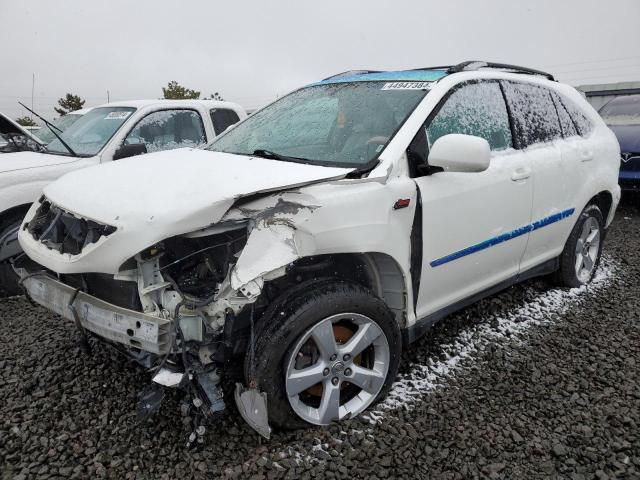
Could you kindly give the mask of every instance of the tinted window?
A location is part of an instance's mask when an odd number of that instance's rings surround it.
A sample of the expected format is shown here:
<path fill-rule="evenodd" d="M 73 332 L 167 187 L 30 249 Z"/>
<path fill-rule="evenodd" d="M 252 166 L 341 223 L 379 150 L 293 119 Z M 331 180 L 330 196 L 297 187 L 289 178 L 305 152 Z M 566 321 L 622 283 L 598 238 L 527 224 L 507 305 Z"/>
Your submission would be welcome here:
<path fill-rule="evenodd" d="M 235 111 L 228 109 L 211 109 L 210 112 L 211 119 L 213 123 L 216 135 L 218 135 L 225 131 L 229 126 L 239 122 L 240 119 Z"/>
<path fill-rule="evenodd" d="M 551 141 L 563 137 L 558 116 L 549 91 L 537 85 L 512 82 L 503 82 L 505 91 L 519 139 L 519 146 L 523 148 L 536 143 Z"/>
<path fill-rule="evenodd" d="M 507 110 L 499 84 L 495 82 L 482 82 L 463 86 L 452 93 L 427 127 L 427 134 L 429 146 L 442 136 L 453 133 L 472 135 L 487 139 L 493 151 L 511 147 L 512 139 Z"/>
<path fill-rule="evenodd" d="M 206 140 L 202 119 L 197 112 L 190 110 L 162 110 L 150 114 L 139 121 L 125 139 L 124 144 L 134 144 L 145 143 L 148 152 L 152 152 L 187 147 L 194 147 L 204 144 Z"/>
<path fill-rule="evenodd" d="M 576 128 L 572 119 L 561 101 L 560 97 L 554 92 L 552 92 L 552 97 L 558 114 L 563 135 L 566 138 L 578 135 Z"/>
<path fill-rule="evenodd" d="M 586 136 L 590 133 L 593 128 L 593 124 L 585 115 L 578 106 L 577 106 L 571 101 L 565 97 L 561 97 L 561 101 L 574 122 L 579 134 L 582 136 Z"/>

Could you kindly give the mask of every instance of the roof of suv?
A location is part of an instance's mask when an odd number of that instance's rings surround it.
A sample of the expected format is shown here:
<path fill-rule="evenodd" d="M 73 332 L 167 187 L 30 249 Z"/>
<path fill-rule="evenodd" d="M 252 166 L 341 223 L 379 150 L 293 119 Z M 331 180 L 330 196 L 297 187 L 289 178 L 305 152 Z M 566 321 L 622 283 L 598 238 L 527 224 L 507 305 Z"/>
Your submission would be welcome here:
<path fill-rule="evenodd" d="M 316 84 L 346 83 L 350 82 L 373 81 L 391 81 L 430 82 L 439 80 L 448 75 L 460 72 L 477 71 L 483 69 L 491 69 L 514 73 L 542 76 L 553 81 L 554 77 L 549 73 L 526 67 L 497 63 L 481 61 L 466 61 L 456 65 L 448 66 L 429 67 L 411 70 L 395 71 L 354 70 L 340 73 L 324 79 Z"/>

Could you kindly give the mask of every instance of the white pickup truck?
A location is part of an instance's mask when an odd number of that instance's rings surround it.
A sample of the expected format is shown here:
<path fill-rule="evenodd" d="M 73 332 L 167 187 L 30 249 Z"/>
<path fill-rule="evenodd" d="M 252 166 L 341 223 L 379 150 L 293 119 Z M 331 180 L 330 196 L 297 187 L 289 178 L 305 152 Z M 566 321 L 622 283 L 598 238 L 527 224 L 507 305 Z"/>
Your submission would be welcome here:
<path fill-rule="evenodd" d="M 244 109 L 235 103 L 207 100 L 137 100 L 105 104 L 94 108 L 61 134 L 61 139 L 55 138 L 46 145 L 44 152 L 33 152 L 27 151 L 3 154 L 0 158 L 0 291 L 5 294 L 17 293 L 17 283 L 7 260 L 21 251 L 17 241 L 17 230 L 30 205 L 37 199 L 45 185 L 71 171 L 99 164 L 146 153 L 185 147 L 197 147 L 207 144 L 216 136 L 246 116 Z"/>

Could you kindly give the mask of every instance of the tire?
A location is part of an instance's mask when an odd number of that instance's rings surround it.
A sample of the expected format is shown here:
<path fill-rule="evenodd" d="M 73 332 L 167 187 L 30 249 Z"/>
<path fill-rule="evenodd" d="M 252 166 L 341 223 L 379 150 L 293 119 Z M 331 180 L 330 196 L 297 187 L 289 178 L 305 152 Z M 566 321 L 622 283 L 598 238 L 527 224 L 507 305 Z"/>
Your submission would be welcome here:
<path fill-rule="evenodd" d="M 385 396 L 397 374 L 402 344 L 400 330 L 394 316 L 383 301 L 362 286 L 349 282 L 330 279 L 307 282 L 278 298 L 265 313 L 255 331 L 255 345 L 252 353 L 250 345 L 245 358 L 245 375 L 248 385 L 255 385 L 261 391 L 266 392 L 269 421 L 275 428 L 294 429 L 328 424 L 328 414 L 316 421 L 299 413 L 300 409 L 307 409 L 306 401 L 317 402 L 317 411 L 332 412 L 336 410 L 321 408 L 325 392 L 337 393 L 341 406 L 348 415 L 339 420 L 354 417 Z M 295 354 L 316 344 L 310 339 L 301 347 L 300 343 L 312 331 L 328 328 L 338 344 L 340 358 L 335 358 L 330 365 L 322 363 L 329 355 L 323 357 L 319 348 L 314 348 L 319 355 L 311 366 L 323 372 L 321 382 L 293 396 L 291 402 L 287 393 L 287 372 L 293 372 L 302 354 Z M 345 355 L 350 345 L 358 345 L 355 341 L 350 344 L 341 342 L 338 333 L 357 340 L 355 332 L 362 334 L 359 338 L 377 335 L 368 348 L 350 359 Z M 347 380 L 355 378 L 368 378 L 368 392 Z M 363 373 L 375 372 L 376 377 L 362 377 Z M 332 382 L 339 377 L 339 383 L 330 385 L 324 382 Z M 387 354 L 384 346 L 385 341 L 388 348 Z"/>
<path fill-rule="evenodd" d="M 560 267 L 557 273 L 557 280 L 563 286 L 573 288 L 582 286 L 591 282 L 600 262 L 601 254 L 605 232 L 603 215 L 597 205 L 589 204 L 581 213 L 566 243 L 560 258 Z M 585 240 L 592 236 L 591 240 L 585 244 Z M 579 254 L 583 258 L 580 264 Z"/>
<path fill-rule="evenodd" d="M 5 297 L 22 294 L 22 290 L 18 283 L 18 278 L 9 262 L 5 261 L 6 262 L 0 262 L 0 298 Z M 1 220 L 0 221 L 0 239 L 7 231 L 20 225 L 26 213 L 26 210 L 11 213 Z"/>

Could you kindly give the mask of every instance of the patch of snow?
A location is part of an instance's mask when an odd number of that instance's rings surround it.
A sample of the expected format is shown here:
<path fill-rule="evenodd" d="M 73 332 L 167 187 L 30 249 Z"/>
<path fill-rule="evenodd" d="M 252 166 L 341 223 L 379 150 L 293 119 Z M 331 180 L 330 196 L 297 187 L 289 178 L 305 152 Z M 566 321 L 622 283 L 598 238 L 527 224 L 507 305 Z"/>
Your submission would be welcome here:
<path fill-rule="evenodd" d="M 541 292 L 532 300 L 501 315 L 497 314 L 484 317 L 481 323 L 471 326 L 459 334 L 453 343 L 440 345 L 446 357 L 444 361 L 432 358 L 425 364 L 413 364 L 407 373 L 401 375 L 393 385 L 388 397 L 372 410 L 361 415 L 362 420 L 371 424 L 376 424 L 384 418 L 384 412 L 402 407 L 410 409 L 418 403 L 423 396 L 445 385 L 447 378 L 454 374 L 463 367 L 466 359 L 481 351 L 490 344 L 505 338 L 523 340 L 526 333 L 533 327 L 537 325 L 554 323 L 558 317 L 575 306 L 578 301 L 588 296 L 592 291 L 602 289 L 608 285 L 616 272 L 616 266 L 610 258 L 604 256 L 593 280 L 589 285 L 571 289 L 554 288 Z"/>

